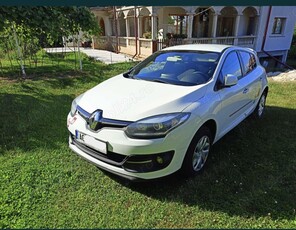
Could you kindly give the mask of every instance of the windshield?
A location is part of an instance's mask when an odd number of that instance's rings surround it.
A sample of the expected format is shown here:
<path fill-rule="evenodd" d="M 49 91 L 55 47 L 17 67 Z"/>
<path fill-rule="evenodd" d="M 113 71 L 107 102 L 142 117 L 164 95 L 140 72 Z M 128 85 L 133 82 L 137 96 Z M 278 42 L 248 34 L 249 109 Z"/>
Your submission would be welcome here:
<path fill-rule="evenodd" d="M 212 76 L 215 70 L 219 57 L 219 53 L 203 51 L 168 51 L 164 52 L 159 52 L 152 55 L 136 66 L 128 73 L 125 75 L 131 78 L 170 84 L 190 86 L 202 84 L 207 82 Z"/>

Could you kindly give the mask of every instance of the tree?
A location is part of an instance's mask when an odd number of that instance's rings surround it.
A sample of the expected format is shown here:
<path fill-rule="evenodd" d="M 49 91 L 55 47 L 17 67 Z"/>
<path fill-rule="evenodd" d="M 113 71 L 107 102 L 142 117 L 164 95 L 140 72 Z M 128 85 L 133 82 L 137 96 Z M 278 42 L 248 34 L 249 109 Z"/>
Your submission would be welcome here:
<path fill-rule="evenodd" d="M 78 33 L 83 30 L 86 34 L 93 35 L 99 34 L 99 27 L 94 16 L 87 7 L 56 7 L 44 6 L 40 7 L 18 6 L 0 6 L 0 34 L 5 34 L 10 36 L 15 41 L 23 77 L 27 76 L 26 75 L 24 66 L 22 62 L 23 55 L 22 53 L 23 47 L 26 42 L 29 43 L 34 40 L 39 42 L 38 44 L 34 44 L 36 52 L 45 44 L 53 44 L 58 38 L 63 36 L 67 37 Z"/>

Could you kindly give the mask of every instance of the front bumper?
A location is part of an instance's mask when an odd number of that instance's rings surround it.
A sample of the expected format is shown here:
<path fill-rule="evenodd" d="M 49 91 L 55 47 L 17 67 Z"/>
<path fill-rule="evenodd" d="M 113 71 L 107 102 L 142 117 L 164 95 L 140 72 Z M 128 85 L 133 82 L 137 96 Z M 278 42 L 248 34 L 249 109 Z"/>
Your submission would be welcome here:
<path fill-rule="evenodd" d="M 186 123 L 169 133 L 165 138 L 143 140 L 145 139 L 132 139 L 126 136 L 123 129 L 111 128 L 103 128 L 95 132 L 88 129 L 85 120 L 79 115 L 75 115 L 74 123 L 68 122 L 68 129 L 70 133 L 69 138 L 69 146 L 75 153 L 94 164 L 98 167 L 115 174 L 130 180 L 147 179 L 153 179 L 163 177 L 172 174 L 180 169 L 187 149 L 192 138 L 191 133 L 187 130 L 191 127 Z M 76 140 L 75 135 L 75 130 L 77 130 L 107 143 L 107 154 L 101 153 L 87 146 Z M 72 115 L 68 115 L 68 121 L 73 119 Z"/>
<path fill-rule="evenodd" d="M 73 137 L 75 136 L 70 133 L 69 138 L 69 145 L 72 150 L 77 154 L 102 169 L 120 176 L 133 181 L 141 179 L 133 174 L 136 173 L 144 173 L 157 171 L 165 168 L 170 164 L 174 154 L 174 151 L 170 151 L 162 153 L 145 155 L 140 155 L 126 156 L 108 151 L 108 153 L 106 154 L 101 153 L 87 146 L 82 144 Z M 122 173 L 122 169 L 127 173 Z"/>

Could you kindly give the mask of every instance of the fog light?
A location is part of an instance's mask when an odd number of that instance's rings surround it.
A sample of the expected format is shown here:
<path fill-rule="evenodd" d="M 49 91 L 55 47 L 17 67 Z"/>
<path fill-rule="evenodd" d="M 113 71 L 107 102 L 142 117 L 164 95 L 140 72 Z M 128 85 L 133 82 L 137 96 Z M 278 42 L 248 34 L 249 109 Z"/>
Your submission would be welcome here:
<path fill-rule="evenodd" d="M 163 164 L 164 161 L 162 157 L 158 156 L 157 157 L 156 159 L 157 163 L 162 164 Z"/>
<path fill-rule="evenodd" d="M 123 167 L 126 171 L 139 173 L 150 172 L 159 170 L 163 169 L 169 165 L 173 157 L 174 153 L 174 151 L 170 151 L 166 152 L 154 154 L 144 155 L 135 155 L 128 157 L 128 159 L 124 162 Z"/>

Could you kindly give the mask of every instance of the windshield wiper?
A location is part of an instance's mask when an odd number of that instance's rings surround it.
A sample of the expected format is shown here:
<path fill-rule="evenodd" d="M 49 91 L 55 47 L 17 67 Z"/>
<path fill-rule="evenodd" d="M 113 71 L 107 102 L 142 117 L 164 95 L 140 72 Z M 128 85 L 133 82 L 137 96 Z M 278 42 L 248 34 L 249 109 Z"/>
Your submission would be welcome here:
<path fill-rule="evenodd" d="M 165 81 L 161 79 L 154 79 L 150 81 L 156 82 L 168 84 L 170 82 Z"/>
<path fill-rule="evenodd" d="M 141 80 L 141 79 L 133 75 L 129 75 L 131 74 L 128 72 L 127 72 L 122 75 L 126 78 L 128 78 L 137 80 Z"/>
<path fill-rule="evenodd" d="M 127 73 L 123 73 L 123 76 L 127 78 L 133 78 L 133 76 L 130 76 L 129 72 L 125 72 Z"/>

